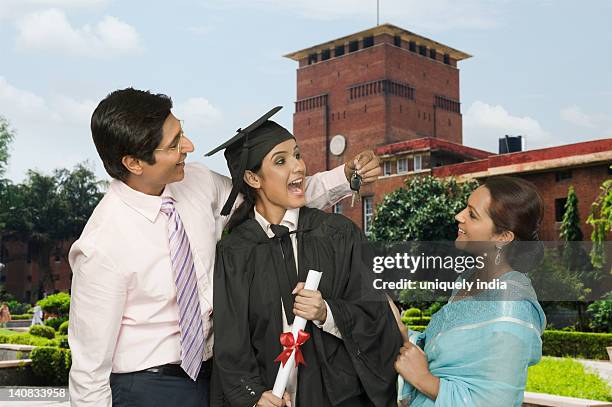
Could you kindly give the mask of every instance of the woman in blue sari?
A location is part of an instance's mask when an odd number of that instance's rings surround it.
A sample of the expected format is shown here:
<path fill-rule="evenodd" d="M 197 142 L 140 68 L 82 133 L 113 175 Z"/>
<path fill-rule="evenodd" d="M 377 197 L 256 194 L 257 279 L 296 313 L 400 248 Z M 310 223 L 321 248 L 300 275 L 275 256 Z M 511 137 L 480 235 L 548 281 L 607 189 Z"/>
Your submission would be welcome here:
<path fill-rule="evenodd" d="M 425 332 L 408 331 L 409 339 L 402 348 L 395 364 L 398 373 L 400 405 L 453 407 L 462 406 L 521 406 L 526 382 L 528 367 L 539 362 L 542 348 L 541 335 L 546 324 L 545 316 L 529 280 L 521 271 L 525 271 L 525 264 L 534 264 L 542 256 L 543 246 L 538 240 L 538 232 L 543 210 L 542 200 L 532 184 L 522 179 L 510 177 L 495 177 L 489 179 L 470 195 L 467 207 L 454 217 L 459 224 L 455 246 L 474 254 L 486 254 L 485 268 L 464 273 L 458 280 L 487 281 L 498 280 L 507 284 L 506 290 L 454 291 L 448 303 L 434 314 Z"/>

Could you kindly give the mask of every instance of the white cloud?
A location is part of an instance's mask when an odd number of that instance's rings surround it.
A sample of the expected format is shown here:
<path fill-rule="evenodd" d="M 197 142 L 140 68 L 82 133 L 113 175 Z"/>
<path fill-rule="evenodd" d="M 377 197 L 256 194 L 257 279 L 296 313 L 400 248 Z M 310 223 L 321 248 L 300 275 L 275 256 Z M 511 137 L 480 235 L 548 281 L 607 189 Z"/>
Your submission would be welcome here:
<path fill-rule="evenodd" d="M 11 149 L 11 154 L 7 176 L 17 182 L 23 178 L 27 169 L 37 169 L 47 172 L 59 167 L 71 167 L 76 163 L 87 159 L 95 163 L 99 162 L 89 131 L 89 121 L 96 103 L 89 99 L 80 100 L 64 95 L 56 95 L 45 97 L 13 85 L 0 76 L 0 112 L 11 124 L 16 131 L 16 137 Z M 98 176 L 103 177 L 104 173 L 101 166 L 98 166 Z"/>
<path fill-rule="evenodd" d="M 565 121 L 574 125 L 583 127 L 592 128 L 596 127 L 592 117 L 583 112 L 578 106 L 574 105 L 569 107 L 565 108 L 560 111 L 560 115 L 561 119 Z"/>
<path fill-rule="evenodd" d="M 432 0 L 428 1 L 416 0 L 385 0 L 380 2 L 380 22 L 395 22 L 410 29 L 422 29 L 440 31 L 458 28 L 466 28 L 487 29 L 498 25 L 498 17 L 507 1 L 503 0 L 491 3 L 474 0 L 455 1 L 451 0 Z M 228 7 L 239 8 L 247 7 L 265 11 L 284 11 L 310 19 L 329 21 L 340 19 L 369 19 L 373 26 L 376 20 L 376 2 L 371 0 L 224 0 L 214 2 L 205 2 L 209 6 L 224 8 Z"/>
<path fill-rule="evenodd" d="M 177 104 L 173 109 L 176 116 L 185 121 L 186 128 L 200 128 L 209 126 L 217 122 L 221 117 L 221 112 L 210 103 L 207 99 L 200 97 L 194 97 Z"/>
<path fill-rule="evenodd" d="M 43 11 L 29 14 L 18 20 L 17 25 L 18 34 L 17 43 L 19 47 L 29 49 L 57 51 L 69 54 L 100 58 L 105 58 L 139 51 L 141 47 L 138 32 L 132 26 L 112 16 L 106 16 L 94 26 L 86 25 L 80 28 L 73 27 L 62 10 L 50 9 Z"/>
<path fill-rule="evenodd" d="M 470 146 L 484 149 L 493 152 L 498 152 L 498 139 L 507 135 L 512 135 L 514 136 L 521 135 L 525 137 L 525 149 L 532 149 L 551 146 L 558 144 L 536 119 L 528 116 L 521 117 L 512 115 L 503 107 L 499 105 L 490 105 L 481 101 L 475 101 L 469 108 L 463 119 L 463 133 L 464 144 Z"/>

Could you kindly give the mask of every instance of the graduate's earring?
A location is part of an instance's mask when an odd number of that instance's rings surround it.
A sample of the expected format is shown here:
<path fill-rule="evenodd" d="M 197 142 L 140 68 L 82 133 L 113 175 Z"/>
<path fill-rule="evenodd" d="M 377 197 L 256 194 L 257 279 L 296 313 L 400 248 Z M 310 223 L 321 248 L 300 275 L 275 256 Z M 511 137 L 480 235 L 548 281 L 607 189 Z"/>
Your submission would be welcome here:
<path fill-rule="evenodd" d="M 496 244 L 497 252 L 495 259 L 495 265 L 500 265 L 501 261 L 501 254 L 503 246 L 497 246 Z"/>

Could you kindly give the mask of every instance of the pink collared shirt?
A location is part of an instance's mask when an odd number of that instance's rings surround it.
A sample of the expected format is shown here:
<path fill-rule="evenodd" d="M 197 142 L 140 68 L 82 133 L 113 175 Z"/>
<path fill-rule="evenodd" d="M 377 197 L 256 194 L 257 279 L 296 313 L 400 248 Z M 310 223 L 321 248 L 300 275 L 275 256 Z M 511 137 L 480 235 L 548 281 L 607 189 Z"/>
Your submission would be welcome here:
<path fill-rule="evenodd" d="M 204 323 L 212 324 L 212 288 L 215 248 L 228 218 L 219 214 L 231 189 L 231 180 L 210 170 L 201 164 L 188 164 L 185 168 L 185 178 L 180 182 L 167 185 L 161 196 L 147 195 L 134 190 L 122 182 L 113 180 L 106 194 L 94 211 L 80 237 L 70 249 L 69 260 L 73 273 L 69 333 L 69 341 L 72 352 L 72 364 L 69 387 L 72 406 L 111 406 L 112 402 L 109 380 L 111 372 L 120 373 L 139 371 L 154 366 L 180 362 L 178 315 L 175 283 L 170 261 L 167 231 L 167 217 L 159 213 L 163 196 L 173 197 L 190 242 L 197 276 L 200 302 Z M 306 183 L 306 196 L 309 206 L 321 208 L 329 206 L 351 193 L 342 166 L 333 170 L 308 177 Z M 212 333 L 206 340 L 204 360 L 211 358 L 214 339 Z"/>

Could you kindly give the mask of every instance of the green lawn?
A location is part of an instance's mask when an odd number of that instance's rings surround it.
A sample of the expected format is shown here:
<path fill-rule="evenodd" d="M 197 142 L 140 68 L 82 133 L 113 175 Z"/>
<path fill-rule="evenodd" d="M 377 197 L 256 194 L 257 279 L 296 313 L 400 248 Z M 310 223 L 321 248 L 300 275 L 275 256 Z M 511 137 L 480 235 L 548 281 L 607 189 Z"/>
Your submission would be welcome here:
<path fill-rule="evenodd" d="M 529 368 L 526 391 L 597 400 L 606 401 L 612 401 L 612 390 L 605 381 L 600 378 L 597 374 L 586 371 L 583 366 L 578 362 L 569 358 L 565 358 L 561 359 L 548 357 L 543 357 L 540 363 Z"/>
<path fill-rule="evenodd" d="M 12 335 L 19 334 L 19 332 L 14 331 L 2 328 L 0 328 L 0 335 Z"/>

